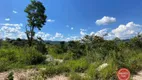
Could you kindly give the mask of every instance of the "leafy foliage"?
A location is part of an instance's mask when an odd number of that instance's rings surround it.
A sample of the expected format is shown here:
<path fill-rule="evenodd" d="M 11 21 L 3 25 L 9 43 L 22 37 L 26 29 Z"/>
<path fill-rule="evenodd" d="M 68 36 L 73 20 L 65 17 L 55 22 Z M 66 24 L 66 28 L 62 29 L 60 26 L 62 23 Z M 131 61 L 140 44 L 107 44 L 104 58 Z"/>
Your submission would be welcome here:
<path fill-rule="evenodd" d="M 12 72 L 10 72 L 8 76 L 8 80 L 13 80 L 14 77 L 13 76 L 14 73 Z"/>
<path fill-rule="evenodd" d="M 33 45 L 32 44 L 33 38 L 35 34 L 34 29 L 37 28 L 40 30 L 41 30 L 42 26 L 45 24 L 47 16 L 43 13 L 45 13 L 45 8 L 41 2 L 35 0 L 31 1 L 31 4 L 30 4 L 26 7 L 25 12 L 28 14 L 27 19 L 28 17 L 28 22 L 27 26 L 29 26 L 29 30 L 28 31 L 26 27 L 26 32 L 27 38 L 29 42 L 29 46 Z"/>

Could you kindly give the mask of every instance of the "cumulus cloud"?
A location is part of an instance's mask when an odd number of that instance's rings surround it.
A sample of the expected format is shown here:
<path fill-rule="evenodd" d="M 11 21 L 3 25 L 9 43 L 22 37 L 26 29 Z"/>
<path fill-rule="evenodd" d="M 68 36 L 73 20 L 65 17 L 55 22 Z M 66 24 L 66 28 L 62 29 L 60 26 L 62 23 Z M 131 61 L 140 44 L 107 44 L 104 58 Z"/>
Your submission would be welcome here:
<path fill-rule="evenodd" d="M 56 32 L 55 37 L 56 38 L 63 38 L 63 35 L 60 33 Z"/>
<path fill-rule="evenodd" d="M 135 22 L 128 22 L 128 23 L 124 25 L 124 24 L 119 25 L 117 28 L 111 30 L 107 28 L 100 30 L 96 32 L 91 32 L 90 35 L 95 35 L 103 37 L 104 35 L 104 39 L 110 40 L 116 38 L 117 37 L 121 39 L 129 39 L 135 36 L 139 33 L 142 33 L 142 25 L 134 23 Z"/>
<path fill-rule="evenodd" d="M 114 34 L 114 36 L 122 39 L 127 39 L 135 36 L 140 32 L 142 32 L 142 25 L 136 24 L 134 22 L 130 22 L 125 25 L 122 24 L 117 27 L 116 29 L 112 30 L 112 34 Z"/>
<path fill-rule="evenodd" d="M 99 25 L 108 25 L 108 24 L 116 22 L 116 18 L 107 16 L 104 16 L 102 19 L 96 20 L 96 24 Z"/>
<path fill-rule="evenodd" d="M 69 34 L 69 37 L 65 37 L 63 34 L 56 32 L 55 35 L 51 35 L 47 33 L 39 31 L 40 32 L 36 32 L 35 37 L 35 38 L 40 37 L 44 40 L 65 40 L 63 41 L 78 40 L 82 38 L 82 37 L 88 34 L 88 35 L 93 35 L 102 36 L 100 37 L 104 36 L 105 39 L 115 39 L 113 38 L 117 37 L 121 39 L 128 39 L 135 36 L 139 33 L 142 33 L 142 25 L 134 23 L 135 22 L 129 22 L 126 24 L 122 24 L 117 27 L 118 28 L 112 29 L 113 30 L 107 28 L 100 30 L 96 32 L 93 32 L 93 31 L 89 33 L 87 33 L 87 30 L 85 29 L 80 29 L 80 36 L 70 36 Z M 22 31 L 22 28 L 23 24 L 17 24 L 3 23 L 5 24 L 0 24 L 0 38 L 4 38 L 2 39 L 7 38 L 15 39 L 17 38 L 26 39 L 26 35 L 24 31 Z"/>
<path fill-rule="evenodd" d="M 94 34 L 97 36 L 101 36 L 101 37 L 105 36 L 108 32 L 108 29 L 106 28 L 104 29 L 103 29 L 99 31 L 98 31 Z"/>
<path fill-rule="evenodd" d="M 5 21 L 10 21 L 10 18 L 5 18 Z"/>
<path fill-rule="evenodd" d="M 14 10 L 12 11 L 14 14 L 19 13 L 17 11 Z"/>
<path fill-rule="evenodd" d="M 22 28 L 23 24 L 17 24 L 3 23 L 5 24 L 0 24 L 1 28 L 0 29 L 0 38 L 4 39 L 7 38 L 15 39 L 19 38 L 23 39 L 27 39 L 26 35 L 24 31 L 22 31 Z M 40 37 L 44 40 L 59 40 L 63 39 L 64 35 L 63 37 L 63 34 L 56 32 L 57 33 L 53 36 L 47 33 L 39 31 L 38 33 L 37 31 L 34 38 L 37 39 L 35 38 Z"/>
<path fill-rule="evenodd" d="M 72 41 L 71 40 L 75 41 L 80 39 L 80 37 L 76 36 L 72 36 L 68 37 L 62 40 L 68 41 Z"/>
<path fill-rule="evenodd" d="M 63 39 L 64 36 L 60 33 L 56 32 L 55 35 L 56 36 L 52 36 L 48 39 L 51 40 L 59 40 Z"/>
<path fill-rule="evenodd" d="M 22 28 L 23 24 L 12 24 L 6 23 L 4 24 L 0 24 L 1 28 L 0 29 L 0 34 L 3 36 L 1 38 L 5 39 L 6 38 L 16 39 L 17 38 L 22 38 L 23 39 L 24 38 L 25 40 L 26 36 L 24 33 L 24 32 L 21 31 L 21 26 Z"/>
<path fill-rule="evenodd" d="M 42 31 L 38 32 L 35 34 L 36 39 L 38 37 L 40 37 L 44 40 L 48 40 L 51 35 L 47 33 L 41 32 Z"/>
<path fill-rule="evenodd" d="M 91 32 L 90 35 L 94 35 L 95 33 L 96 32 Z"/>
<path fill-rule="evenodd" d="M 4 39 L 7 38 L 16 39 L 17 38 L 26 39 L 26 35 L 24 31 L 22 31 L 22 28 L 23 24 L 12 24 L 6 23 L 4 24 L 0 24 L 0 26 L 2 26 L 0 29 L 0 35 L 3 37 L 0 37 Z M 35 38 L 40 37 L 44 40 L 48 40 L 51 35 L 50 34 L 39 31 L 39 33 L 38 31 L 35 35 Z"/>
<path fill-rule="evenodd" d="M 84 29 L 80 29 L 80 34 L 81 36 L 85 36 L 87 34 L 86 31 L 88 30 Z"/>
<path fill-rule="evenodd" d="M 55 22 L 55 20 L 49 19 L 48 18 L 47 22 Z"/>

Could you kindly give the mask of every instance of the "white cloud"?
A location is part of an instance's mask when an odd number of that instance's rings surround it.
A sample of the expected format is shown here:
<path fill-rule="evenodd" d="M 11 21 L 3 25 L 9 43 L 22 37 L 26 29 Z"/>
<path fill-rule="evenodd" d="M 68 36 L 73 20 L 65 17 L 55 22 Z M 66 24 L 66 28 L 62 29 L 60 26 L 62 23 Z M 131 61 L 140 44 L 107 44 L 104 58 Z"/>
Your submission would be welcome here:
<path fill-rule="evenodd" d="M 0 24 L 2 26 L 9 26 L 13 27 L 11 26 L 19 28 L 24 25 L 22 23 L 18 24 L 12 24 L 6 23 L 4 24 Z"/>
<path fill-rule="evenodd" d="M 36 37 L 40 37 L 44 40 L 63 40 L 67 41 L 72 40 L 78 40 L 82 38 L 83 36 L 88 35 L 86 34 L 90 35 L 94 35 L 101 36 L 101 37 L 106 34 L 108 34 L 103 38 L 108 39 L 112 39 L 116 37 L 120 38 L 121 39 L 127 39 L 137 35 L 138 33 L 142 33 L 142 25 L 134 23 L 135 22 L 129 22 L 125 25 L 123 24 L 119 25 L 116 29 L 111 30 L 106 28 L 98 31 L 96 32 L 90 32 L 90 34 L 87 33 L 87 30 L 85 29 L 80 29 L 80 35 L 82 36 L 74 36 L 64 37 L 64 35 L 60 33 L 56 32 L 56 34 L 52 36 L 53 35 L 47 34 L 49 33 L 41 32 L 41 31 L 36 33 L 35 35 L 35 39 Z M 4 38 L 3 39 L 7 37 L 10 38 L 14 39 L 19 38 L 26 39 L 26 35 L 24 31 L 22 31 L 22 28 L 23 24 L 17 24 L 3 23 L 5 24 L 0 24 L 0 38 Z M 109 30 L 111 31 L 108 31 Z"/>
<path fill-rule="evenodd" d="M 19 31 L 17 37 L 18 38 L 22 39 L 26 39 L 27 38 L 25 32 Z"/>
<path fill-rule="evenodd" d="M 86 31 L 88 30 L 84 29 L 80 29 L 80 32 L 81 36 L 85 36 L 87 34 Z"/>
<path fill-rule="evenodd" d="M 138 24 L 136 24 L 133 22 L 128 22 L 126 25 L 122 24 L 120 25 L 115 29 L 108 31 L 109 29 L 106 28 L 96 32 L 95 34 L 95 32 L 91 32 L 90 35 L 95 35 L 103 37 L 103 34 L 104 36 L 105 34 L 104 39 L 110 40 L 113 39 L 117 37 L 121 39 L 129 39 L 135 36 L 139 33 L 142 33 L 142 25 Z"/>
<path fill-rule="evenodd" d="M 24 31 L 23 32 L 21 26 L 22 28 L 23 24 L 12 24 L 6 23 L 4 24 L 0 24 L 0 26 L 2 26 L 0 29 L 0 35 L 3 37 L 0 37 L 4 39 L 6 38 L 17 39 L 15 38 L 27 39 L 26 35 Z M 41 32 L 42 31 L 38 32 L 35 34 L 35 38 L 40 37 L 44 40 L 48 40 L 51 35 L 47 33 Z"/>
<path fill-rule="evenodd" d="M 1 28 L 0 29 L 0 33 L 2 37 L 0 38 L 6 39 L 4 38 L 9 38 L 13 39 L 20 38 L 25 39 L 26 38 L 26 34 L 25 36 L 24 32 L 21 31 L 21 26 L 22 28 L 23 24 L 12 24 L 7 23 L 3 24 L 0 24 Z"/>
<path fill-rule="evenodd" d="M 99 25 L 108 25 L 108 24 L 116 22 L 116 18 L 107 16 L 104 16 L 102 19 L 96 20 L 96 24 Z"/>
<path fill-rule="evenodd" d="M 90 35 L 94 35 L 95 33 L 96 32 L 91 32 Z"/>
<path fill-rule="evenodd" d="M 59 40 L 63 39 L 64 36 L 60 33 L 56 32 L 55 36 L 51 36 L 49 39 L 50 40 Z"/>
<path fill-rule="evenodd" d="M 122 24 L 117 27 L 116 29 L 112 30 L 112 32 L 111 33 L 115 35 L 113 36 L 123 39 L 127 39 L 135 36 L 140 32 L 142 32 L 142 25 L 136 24 L 134 22 L 130 22 L 125 25 Z"/>
<path fill-rule="evenodd" d="M 41 32 L 42 31 L 38 32 L 35 34 L 35 38 L 40 37 L 44 40 L 48 40 L 51 35 L 47 33 Z"/>
<path fill-rule="evenodd" d="M 10 18 L 5 18 L 5 21 L 10 21 Z"/>
<path fill-rule="evenodd" d="M 19 13 L 17 11 L 13 10 L 12 12 L 16 14 L 17 13 Z"/>
<path fill-rule="evenodd" d="M 73 41 L 80 40 L 80 37 L 76 36 L 72 36 L 68 37 L 62 40 L 68 41 L 75 40 Z"/>
<path fill-rule="evenodd" d="M 56 32 L 55 37 L 56 38 L 63 38 L 63 35 L 60 33 Z"/>
<path fill-rule="evenodd" d="M 104 29 L 103 29 L 99 31 L 98 31 L 94 34 L 97 36 L 101 36 L 102 37 L 108 33 L 108 29 L 106 28 Z"/>
<path fill-rule="evenodd" d="M 71 31 L 72 30 L 75 28 L 71 27 Z"/>
<path fill-rule="evenodd" d="M 55 20 L 49 19 L 48 18 L 47 22 L 55 22 Z"/>

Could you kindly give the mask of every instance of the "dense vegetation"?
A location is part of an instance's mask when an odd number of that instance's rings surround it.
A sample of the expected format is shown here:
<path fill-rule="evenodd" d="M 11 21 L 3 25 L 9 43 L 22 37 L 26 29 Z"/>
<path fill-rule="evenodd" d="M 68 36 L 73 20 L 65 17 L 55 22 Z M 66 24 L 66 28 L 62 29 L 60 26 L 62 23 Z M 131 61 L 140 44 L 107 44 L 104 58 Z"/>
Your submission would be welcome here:
<path fill-rule="evenodd" d="M 86 35 L 82 40 L 74 41 L 69 41 L 67 42 L 61 41 L 60 44 L 51 44 L 44 42 L 46 41 L 34 40 L 33 44 L 34 43 L 32 47 L 27 46 L 28 41 L 19 39 L 15 40 L 8 39 L 6 40 L 1 40 L 0 53 L 0 71 L 3 71 L 11 69 L 22 68 L 38 68 L 41 72 L 44 78 L 54 76 L 54 75 L 65 74 L 71 78 L 73 80 L 89 80 L 100 79 L 104 80 L 113 79 L 117 79 L 116 74 L 117 70 L 121 68 L 128 68 L 133 76 L 133 74 L 134 74 L 141 69 L 142 69 L 142 40 L 142 36 L 137 36 L 129 40 L 121 40 L 117 38 L 113 40 L 105 40 L 101 37 L 92 35 L 93 36 L 90 36 Z M 106 65 L 105 67 L 101 67 L 99 66 L 104 66 L 102 65 Z M 42 68 L 46 68 L 44 70 L 40 69 Z M 83 74 L 83 77 L 80 75 Z"/>

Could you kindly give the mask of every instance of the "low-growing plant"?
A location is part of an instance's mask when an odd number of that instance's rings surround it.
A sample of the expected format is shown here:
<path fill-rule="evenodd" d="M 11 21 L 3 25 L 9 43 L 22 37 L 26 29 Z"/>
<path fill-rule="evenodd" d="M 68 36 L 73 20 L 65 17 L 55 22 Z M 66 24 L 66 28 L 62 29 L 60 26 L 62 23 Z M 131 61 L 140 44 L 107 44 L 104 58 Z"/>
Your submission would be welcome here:
<path fill-rule="evenodd" d="M 82 58 L 78 60 L 71 60 L 66 62 L 65 65 L 67 65 L 70 69 L 72 71 L 79 72 L 83 72 L 88 68 L 88 64 L 89 64 L 85 58 Z"/>
<path fill-rule="evenodd" d="M 70 80 L 83 80 L 83 78 L 78 74 L 74 72 L 71 72 L 70 76 Z"/>
<path fill-rule="evenodd" d="M 8 75 L 8 80 L 14 80 L 14 75 L 13 77 L 14 73 L 12 72 L 11 71 Z"/>
<path fill-rule="evenodd" d="M 0 72 L 8 70 L 8 67 L 9 63 L 6 58 L 0 58 Z"/>
<path fill-rule="evenodd" d="M 99 62 L 92 63 L 90 64 L 88 69 L 86 73 L 87 73 L 87 78 L 88 76 L 89 80 L 95 80 L 99 79 L 99 74 L 98 76 L 99 73 L 97 69 L 98 67 L 101 63 L 98 61 Z"/>
<path fill-rule="evenodd" d="M 35 50 L 31 50 L 31 52 L 23 54 L 19 57 L 19 61 L 25 64 L 33 65 L 43 63 L 45 61 L 46 57 L 37 51 Z"/>
<path fill-rule="evenodd" d="M 55 66 L 51 65 L 51 66 L 46 67 L 46 70 L 43 70 L 42 73 L 44 75 L 51 77 L 55 75 L 58 75 L 64 73 L 69 73 L 70 71 L 70 70 L 67 66 L 63 65 L 59 65 Z"/>

